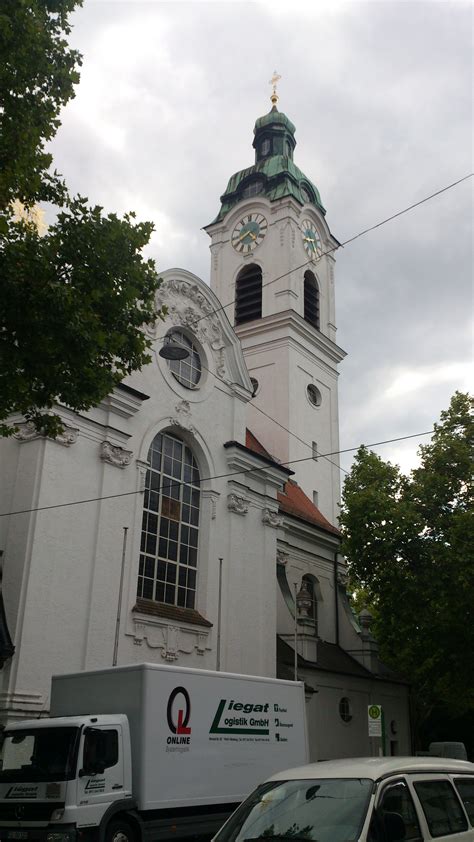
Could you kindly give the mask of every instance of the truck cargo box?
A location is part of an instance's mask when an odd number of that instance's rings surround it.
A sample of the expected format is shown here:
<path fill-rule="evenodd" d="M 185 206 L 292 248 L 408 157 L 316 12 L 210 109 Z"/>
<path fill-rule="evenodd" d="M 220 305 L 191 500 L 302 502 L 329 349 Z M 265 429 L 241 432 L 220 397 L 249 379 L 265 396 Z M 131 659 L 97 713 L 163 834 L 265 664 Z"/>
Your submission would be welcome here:
<path fill-rule="evenodd" d="M 133 792 L 139 810 L 194 806 L 242 801 L 257 783 L 280 769 L 307 763 L 308 757 L 304 688 L 302 683 L 161 665 L 140 664 L 52 677 L 51 716 L 67 716 L 122 713 L 127 715 L 131 731 Z"/>

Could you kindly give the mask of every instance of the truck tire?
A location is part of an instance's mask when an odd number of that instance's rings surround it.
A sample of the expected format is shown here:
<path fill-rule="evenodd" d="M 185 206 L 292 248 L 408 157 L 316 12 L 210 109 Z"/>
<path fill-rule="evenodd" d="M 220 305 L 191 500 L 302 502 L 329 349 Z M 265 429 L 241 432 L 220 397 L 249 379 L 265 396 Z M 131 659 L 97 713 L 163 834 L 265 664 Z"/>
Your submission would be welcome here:
<path fill-rule="evenodd" d="M 114 819 L 107 826 L 105 834 L 105 842 L 135 842 L 136 836 L 134 831 L 127 821 L 119 819 Z"/>

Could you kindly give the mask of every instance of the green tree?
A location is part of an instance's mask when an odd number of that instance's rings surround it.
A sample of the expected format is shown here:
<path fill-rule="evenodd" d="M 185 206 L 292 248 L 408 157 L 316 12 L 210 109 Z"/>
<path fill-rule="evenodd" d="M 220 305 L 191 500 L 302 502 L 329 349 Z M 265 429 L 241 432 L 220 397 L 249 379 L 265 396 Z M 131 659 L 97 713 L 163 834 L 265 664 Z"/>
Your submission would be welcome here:
<path fill-rule="evenodd" d="M 341 518 L 343 546 L 356 587 L 364 590 L 369 606 L 374 606 L 374 630 L 379 641 L 382 658 L 412 685 L 416 726 L 420 725 L 436 710 L 443 710 L 446 716 L 459 717 L 474 709 L 474 670 L 470 654 L 474 649 L 474 579 L 472 569 L 472 547 L 474 542 L 472 464 L 474 427 L 471 397 L 457 391 L 435 430 L 430 444 L 420 447 L 420 466 L 406 478 L 395 465 L 388 464 L 362 446 L 344 485 Z"/>
<path fill-rule="evenodd" d="M 0 275 L 3 284 L 0 302 L 0 433 L 10 435 L 16 427 L 7 420 L 12 413 L 22 414 L 44 433 L 54 436 L 62 426 L 58 415 L 51 411 L 56 403 L 63 403 L 75 410 L 85 410 L 101 401 L 124 376 L 148 362 L 150 344 L 141 327 L 162 315 L 155 310 L 155 294 L 160 282 L 153 261 L 143 259 L 142 252 L 154 228 L 151 222 L 137 223 L 132 212 L 120 219 L 114 214 L 103 215 L 103 208 L 90 206 L 86 198 L 70 198 L 65 184 L 56 171 L 51 172 L 52 157 L 45 147 L 58 130 L 60 109 L 74 96 L 74 86 L 79 80 L 80 54 L 67 45 L 66 37 L 70 32 L 69 15 L 82 0 L 4 0 L 0 13 Z M 40 201 L 52 202 L 58 210 L 55 222 L 42 237 L 30 213 Z M 20 201 L 26 209 L 22 219 L 14 212 L 14 202 Z"/>

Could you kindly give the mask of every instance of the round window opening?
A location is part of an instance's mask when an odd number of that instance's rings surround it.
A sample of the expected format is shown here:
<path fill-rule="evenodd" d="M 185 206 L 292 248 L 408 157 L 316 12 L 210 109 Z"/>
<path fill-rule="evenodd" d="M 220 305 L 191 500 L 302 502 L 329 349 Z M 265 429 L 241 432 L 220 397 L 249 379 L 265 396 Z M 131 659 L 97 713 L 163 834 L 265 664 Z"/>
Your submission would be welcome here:
<path fill-rule="evenodd" d="M 259 382 L 256 378 L 252 377 L 250 379 L 252 386 L 252 399 L 256 395 L 259 388 Z"/>
<path fill-rule="evenodd" d="M 347 723 L 351 721 L 353 717 L 351 704 L 349 698 L 345 697 L 342 697 L 339 703 L 339 714 L 342 720 Z"/>
<path fill-rule="evenodd" d="M 186 388 L 191 389 L 196 388 L 200 381 L 202 372 L 201 361 L 200 355 L 198 349 L 185 333 L 176 329 L 175 331 L 168 335 L 173 343 L 185 348 L 188 352 L 188 356 L 182 360 L 167 360 L 170 371 L 178 382 Z"/>
<path fill-rule="evenodd" d="M 320 406 L 322 402 L 322 397 L 321 393 L 317 387 L 313 384 L 309 384 L 307 387 L 307 393 L 308 399 L 311 404 L 316 407 Z"/>

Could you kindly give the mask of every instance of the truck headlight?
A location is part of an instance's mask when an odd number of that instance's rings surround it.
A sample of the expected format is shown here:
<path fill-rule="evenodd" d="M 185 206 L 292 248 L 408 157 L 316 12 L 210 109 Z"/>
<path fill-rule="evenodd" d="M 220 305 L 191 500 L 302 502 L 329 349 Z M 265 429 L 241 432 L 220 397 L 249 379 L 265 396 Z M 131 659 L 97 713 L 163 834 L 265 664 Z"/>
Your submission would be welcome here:
<path fill-rule="evenodd" d="M 51 821 L 53 822 L 57 821 L 61 821 L 64 815 L 64 808 L 60 808 L 55 810 L 54 810 L 51 817 Z"/>

